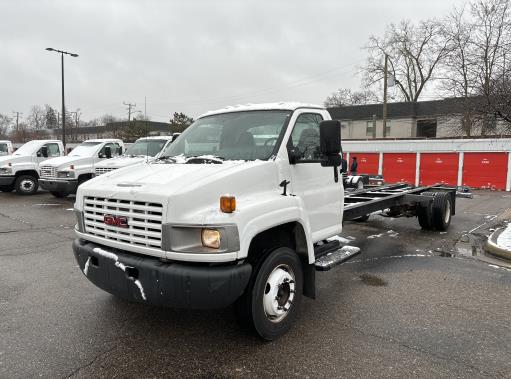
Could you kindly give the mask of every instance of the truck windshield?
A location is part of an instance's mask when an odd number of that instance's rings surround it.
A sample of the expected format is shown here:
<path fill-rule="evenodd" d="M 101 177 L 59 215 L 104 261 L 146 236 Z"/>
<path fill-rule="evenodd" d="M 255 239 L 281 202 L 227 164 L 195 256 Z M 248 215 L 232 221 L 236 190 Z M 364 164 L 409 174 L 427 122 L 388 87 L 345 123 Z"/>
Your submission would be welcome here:
<path fill-rule="evenodd" d="M 130 157 L 137 156 L 149 156 L 153 157 L 161 151 L 166 144 L 167 140 L 161 139 L 148 139 L 144 140 L 137 140 L 133 145 L 129 146 L 126 151 L 125 155 Z"/>
<path fill-rule="evenodd" d="M 72 150 L 68 155 L 68 156 L 75 157 L 92 157 L 95 153 L 97 151 L 97 147 L 102 143 L 100 142 L 83 142 Z"/>
<path fill-rule="evenodd" d="M 14 155 L 22 156 L 31 155 L 42 145 L 41 141 L 31 141 L 29 142 L 28 142 L 23 145 L 18 149 L 16 151 L 13 155 Z"/>
<path fill-rule="evenodd" d="M 163 158 L 179 156 L 190 157 L 213 156 L 222 160 L 268 160 L 272 155 L 278 140 L 292 112 L 280 110 L 263 110 L 261 111 L 252 111 L 236 112 L 207 116 L 199 119 L 186 129 L 178 139 L 165 149 L 161 156 Z"/>

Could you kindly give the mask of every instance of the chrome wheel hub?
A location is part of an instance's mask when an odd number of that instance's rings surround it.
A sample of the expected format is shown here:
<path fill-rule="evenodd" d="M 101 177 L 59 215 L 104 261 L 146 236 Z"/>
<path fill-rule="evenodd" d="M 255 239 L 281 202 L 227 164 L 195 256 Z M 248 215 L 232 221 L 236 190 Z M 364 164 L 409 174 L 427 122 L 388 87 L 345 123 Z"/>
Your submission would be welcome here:
<path fill-rule="evenodd" d="M 295 295 L 295 277 L 293 271 L 286 265 L 279 265 L 271 272 L 267 280 L 263 297 L 263 305 L 265 314 L 269 320 L 276 323 L 279 322 L 286 317 L 293 303 Z"/>

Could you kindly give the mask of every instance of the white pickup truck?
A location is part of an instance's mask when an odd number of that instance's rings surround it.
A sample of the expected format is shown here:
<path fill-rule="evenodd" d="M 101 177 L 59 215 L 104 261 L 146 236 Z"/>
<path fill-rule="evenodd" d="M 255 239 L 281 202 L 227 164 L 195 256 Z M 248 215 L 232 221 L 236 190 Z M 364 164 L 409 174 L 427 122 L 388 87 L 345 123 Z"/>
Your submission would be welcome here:
<path fill-rule="evenodd" d="M 55 140 L 34 140 L 24 144 L 11 155 L 0 157 L 0 191 L 5 192 L 10 192 L 15 189 L 18 194 L 23 195 L 30 195 L 35 193 L 38 189 L 39 167 L 42 162 L 54 157 L 64 156 L 64 149 L 61 141 Z"/>
<path fill-rule="evenodd" d="M 235 304 L 240 321 L 252 327 L 263 339 L 272 340 L 286 332 L 296 317 L 302 296 L 315 297 L 315 272 L 329 269 L 358 253 L 359 248 L 340 245 L 338 235 L 342 230 L 343 221 L 365 218 L 372 212 L 387 209 L 394 216 L 418 216 L 423 228 L 447 229 L 454 211 L 455 197 L 450 189 L 399 185 L 355 191 L 345 195 L 338 168 L 341 163 L 340 121 L 331 121 L 328 112 L 322 107 L 292 103 L 280 103 L 232 107 L 208 113 L 200 117 L 153 162 L 101 176 L 79 187 L 75 205 L 77 238 L 72 246 L 80 268 L 89 280 L 100 288 L 122 298 L 156 305 L 187 308 L 219 308 Z"/>
<path fill-rule="evenodd" d="M 2 156 L 11 155 L 13 152 L 13 146 L 11 141 L 5 140 L 0 140 L 0 156 Z"/>
<path fill-rule="evenodd" d="M 105 173 L 122 168 L 134 165 L 140 163 L 153 161 L 158 154 L 171 143 L 174 137 L 172 136 L 154 136 L 152 137 L 146 137 L 140 138 L 127 148 L 124 154 L 115 158 L 98 163 L 95 167 L 95 175 L 98 176 Z"/>
<path fill-rule="evenodd" d="M 42 188 L 51 192 L 54 197 L 61 198 L 76 192 L 77 187 L 94 176 L 95 170 L 95 166 L 102 161 L 121 155 L 124 148 L 123 140 L 118 139 L 92 139 L 82 143 L 76 147 L 66 156 L 56 158 L 45 161 L 40 167 L 40 175 L 39 184 Z"/>

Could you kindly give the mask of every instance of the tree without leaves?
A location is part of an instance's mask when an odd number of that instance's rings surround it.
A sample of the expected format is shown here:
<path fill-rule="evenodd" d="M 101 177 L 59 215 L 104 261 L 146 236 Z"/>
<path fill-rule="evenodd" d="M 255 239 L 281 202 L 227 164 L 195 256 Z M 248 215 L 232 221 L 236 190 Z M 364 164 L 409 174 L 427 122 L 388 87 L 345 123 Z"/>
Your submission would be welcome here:
<path fill-rule="evenodd" d="M 182 132 L 189 126 L 194 122 L 194 119 L 181 112 L 175 112 L 169 122 L 170 122 L 170 126 L 171 132 L 175 133 L 178 132 Z"/>
<path fill-rule="evenodd" d="M 41 106 L 37 105 L 35 105 L 31 107 L 30 112 L 27 119 L 28 122 L 28 126 L 32 129 L 38 131 L 42 130 L 46 128 L 46 113 L 45 109 Z"/>
<path fill-rule="evenodd" d="M 7 138 L 9 130 L 12 120 L 12 118 L 6 115 L 2 114 L 0 114 L 0 138 Z"/>
<path fill-rule="evenodd" d="M 324 106 L 328 108 L 335 107 L 347 106 L 352 105 L 363 105 L 367 104 L 376 103 L 379 101 L 378 96 L 373 92 L 369 90 L 361 91 L 353 91 L 350 89 L 342 88 L 328 96 L 324 102 Z"/>
<path fill-rule="evenodd" d="M 362 70 L 364 77 L 363 81 L 367 88 L 383 82 L 385 72 L 384 67 L 385 55 L 389 55 L 389 64 L 388 71 L 396 80 L 396 85 L 403 100 L 413 102 L 417 102 L 424 90 L 427 83 L 434 78 L 433 76 L 438 65 L 448 55 L 449 41 L 442 37 L 442 24 L 436 20 L 424 20 L 415 25 L 408 21 L 403 21 L 398 24 L 389 24 L 383 38 L 371 36 L 367 48 L 369 55 L 366 65 Z"/>

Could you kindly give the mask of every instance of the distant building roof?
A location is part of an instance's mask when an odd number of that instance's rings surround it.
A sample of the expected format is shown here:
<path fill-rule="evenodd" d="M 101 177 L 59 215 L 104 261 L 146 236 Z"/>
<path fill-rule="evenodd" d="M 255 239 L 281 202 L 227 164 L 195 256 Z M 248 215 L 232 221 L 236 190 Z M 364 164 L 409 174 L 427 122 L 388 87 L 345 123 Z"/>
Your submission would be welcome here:
<path fill-rule="evenodd" d="M 388 103 L 388 118 L 400 118 L 413 117 L 417 118 L 456 114 L 462 113 L 465 107 L 464 98 L 445 98 L 447 99 L 418 102 L 406 102 Z M 333 119 L 357 120 L 370 119 L 375 115 L 380 119 L 383 117 L 383 104 L 369 104 L 367 105 L 360 105 L 337 107 L 327 108 Z M 478 103 L 482 99 L 474 97 L 469 99 L 472 106 Z"/>

